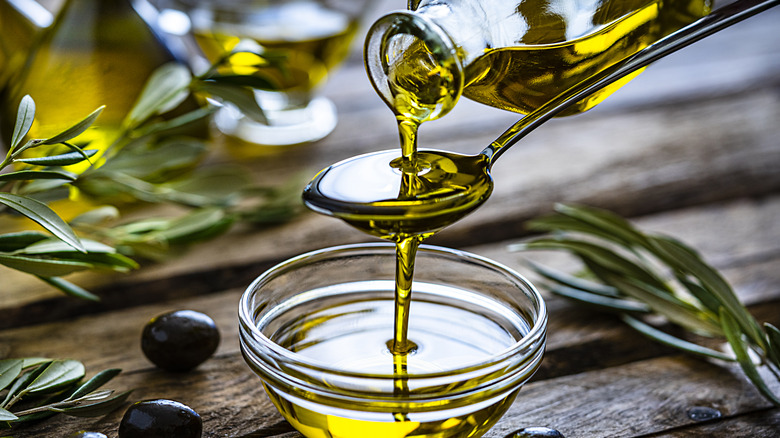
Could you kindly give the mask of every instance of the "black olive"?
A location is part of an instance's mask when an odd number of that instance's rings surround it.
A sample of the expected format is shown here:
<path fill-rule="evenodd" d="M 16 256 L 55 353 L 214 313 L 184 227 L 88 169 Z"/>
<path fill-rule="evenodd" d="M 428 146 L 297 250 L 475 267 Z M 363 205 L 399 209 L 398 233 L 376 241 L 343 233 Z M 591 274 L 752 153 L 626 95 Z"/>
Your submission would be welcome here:
<path fill-rule="evenodd" d="M 130 406 L 125 413 L 119 425 L 119 438 L 200 438 L 202 434 L 202 421 L 200 416 L 191 408 L 177 401 L 161 399 L 136 402 Z"/>
<path fill-rule="evenodd" d="M 528 427 L 514 431 L 503 438 L 564 438 L 564 436 L 558 431 L 554 429 L 546 427 L 535 426 L 533 427 Z"/>
<path fill-rule="evenodd" d="M 211 356 L 217 349 L 220 339 L 220 334 L 213 320 L 208 316 L 202 313 L 190 310 L 179 310 L 154 317 L 145 326 L 142 335 L 141 347 L 147 358 L 157 366 L 168 371 L 181 372 L 192 370 Z"/>
<path fill-rule="evenodd" d="M 97 432 L 87 431 L 80 431 L 75 433 L 68 436 L 68 438 L 108 438 L 105 434 Z"/>

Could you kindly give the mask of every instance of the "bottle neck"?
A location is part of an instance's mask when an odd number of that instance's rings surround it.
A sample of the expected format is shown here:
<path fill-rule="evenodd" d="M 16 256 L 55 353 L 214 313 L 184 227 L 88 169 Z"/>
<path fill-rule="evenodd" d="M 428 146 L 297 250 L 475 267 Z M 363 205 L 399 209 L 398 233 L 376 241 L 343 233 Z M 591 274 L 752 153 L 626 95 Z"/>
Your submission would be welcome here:
<path fill-rule="evenodd" d="M 364 49 L 365 63 L 369 78 L 378 94 L 400 119 L 406 119 L 418 123 L 439 118 L 451 110 L 462 93 L 464 84 L 464 66 L 459 47 L 444 28 L 423 13 L 412 11 L 398 11 L 384 16 L 376 21 L 368 31 Z"/>

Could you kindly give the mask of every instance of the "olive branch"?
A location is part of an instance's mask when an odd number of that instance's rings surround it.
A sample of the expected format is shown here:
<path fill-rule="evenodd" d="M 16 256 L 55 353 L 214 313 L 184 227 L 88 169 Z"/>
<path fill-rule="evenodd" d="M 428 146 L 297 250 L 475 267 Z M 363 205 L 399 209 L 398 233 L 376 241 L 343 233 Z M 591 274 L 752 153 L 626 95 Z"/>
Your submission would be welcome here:
<path fill-rule="evenodd" d="M 55 360 L 43 358 L 0 359 L 0 421 L 9 427 L 19 423 L 38 420 L 60 413 L 78 417 L 94 417 L 106 414 L 121 406 L 132 391 L 117 393 L 113 390 L 100 390 L 99 388 L 120 373 L 120 369 L 109 369 L 99 372 L 85 382 L 81 382 L 85 375 L 85 367 L 81 362 L 73 360 Z M 15 410 L 18 405 L 23 407 Z"/>
<path fill-rule="evenodd" d="M 44 231 L 28 230 L 0 234 L 0 264 L 34 276 L 69 295 L 90 300 L 99 300 L 96 295 L 62 278 L 74 272 L 89 270 L 127 272 L 138 267 L 138 259 L 163 260 L 173 247 L 217 237 L 239 221 L 260 225 L 274 224 L 288 219 L 299 211 L 298 180 L 275 188 L 254 186 L 247 171 L 231 163 L 200 166 L 209 149 L 205 135 L 192 135 L 192 127 L 203 126 L 216 109 L 213 105 L 201 106 L 177 116 L 170 116 L 171 111 L 193 96 L 214 98 L 234 105 L 246 116 L 256 120 L 264 120 L 263 112 L 253 97 L 253 88 L 272 89 L 274 85 L 262 76 L 221 73 L 231 57 L 244 51 L 231 53 L 218 60 L 203 74 L 194 76 L 187 67 L 177 63 L 164 64 L 153 73 L 122 124 L 120 134 L 104 153 L 78 142 L 78 136 L 90 128 L 100 115 L 102 106 L 61 133 L 45 139 L 26 139 L 35 117 L 35 101 L 28 95 L 21 100 L 7 154 L 0 164 L 0 214 L 22 216 L 37 223 Z M 185 212 L 173 217 L 151 217 L 120 223 L 117 205 L 138 204 L 167 204 L 181 207 Z M 66 222 L 47 204 L 53 200 L 69 198 L 87 200 L 94 207 Z M 72 172 L 68 167 L 86 163 L 87 169 L 79 173 Z M 25 153 L 35 149 L 44 150 L 43 156 L 32 157 Z M 268 60 L 256 55 L 265 65 L 279 63 L 272 57 Z"/>
<path fill-rule="evenodd" d="M 584 268 L 581 275 L 569 275 L 529 261 L 529 265 L 543 278 L 550 291 L 564 297 L 617 314 L 629 326 L 656 341 L 695 355 L 738 363 L 746 376 L 765 398 L 776 406 L 780 406 L 780 397 L 772 392 L 766 379 L 771 377 L 780 382 L 780 330 L 770 323 L 759 324 L 740 301 L 727 281 L 691 247 L 671 237 L 642 232 L 625 219 L 608 211 L 581 206 L 556 205 L 554 214 L 529 221 L 530 230 L 551 233 L 510 247 L 513 251 L 542 250 L 562 251 L 571 254 L 581 261 Z M 724 352 L 675 336 L 648 322 L 648 316 L 660 316 L 666 321 L 698 335 L 727 341 L 731 351 Z M 766 370 L 768 377 L 761 374 L 760 369 Z"/>

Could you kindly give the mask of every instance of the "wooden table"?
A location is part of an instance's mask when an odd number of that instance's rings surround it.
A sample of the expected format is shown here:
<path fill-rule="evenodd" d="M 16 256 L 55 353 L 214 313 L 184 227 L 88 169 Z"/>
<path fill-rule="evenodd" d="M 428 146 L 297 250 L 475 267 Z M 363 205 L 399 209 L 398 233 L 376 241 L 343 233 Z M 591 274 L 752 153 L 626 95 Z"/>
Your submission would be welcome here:
<path fill-rule="evenodd" d="M 577 202 L 610 209 L 631 218 L 641 227 L 674 235 L 699 249 L 707 260 L 722 271 L 757 318 L 780 326 L 780 48 L 777 28 L 780 10 L 776 8 L 660 61 L 590 113 L 549 122 L 502 157 L 495 168 L 496 192 L 483 208 L 435 237 L 430 243 L 460 248 L 498 260 L 526 274 L 522 259 L 536 256 L 509 252 L 506 248 L 526 235 L 522 222 L 550 210 L 554 202 Z M 102 295 L 98 305 L 65 298 L 31 278 L 6 269 L 0 271 L 0 357 L 44 356 L 82 360 L 89 375 L 112 366 L 125 371 L 107 386 L 118 389 L 135 388 L 130 399 L 171 398 L 189 405 L 203 416 L 205 437 L 300 437 L 274 409 L 238 353 L 236 308 L 239 296 L 250 280 L 276 262 L 312 249 L 370 239 L 338 221 L 307 212 L 284 224 L 268 229 L 237 229 L 214 241 L 196 246 L 176 259 L 122 276 L 79 275 L 72 279 Z M 569 437 L 780 437 L 780 412 L 760 396 L 733 365 L 696 359 L 645 339 L 613 318 L 546 294 L 550 313 L 548 346 L 543 366 L 487 437 L 498 438 L 524 426 L 551 426 Z M 286 180 L 296 173 L 308 176 L 330 163 L 361 153 L 395 147 L 398 141 L 393 118 L 370 88 L 357 52 L 324 90 L 340 108 L 340 122 L 334 133 L 316 144 L 287 149 L 251 163 L 259 181 Z M 217 354 L 190 374 L 172 374 L 155 369 L 140 351 L 140 332 L 146 320 L 157 314 L 182 307 L 203 311 L 217 320 L 223 339 Z M 478 151 L 518 117 L 464 100 L 446 119 L 423 126 L 421 145 L 471 153 Z M 62 437 L 81 429 L 100 431 L 114 438 L 124 408 L 99 419 L 78 419 L 60 416 L 12 433 L 14 437 Z M 721 417 L 697 422 L 696 409 L 715 409 Z"/>

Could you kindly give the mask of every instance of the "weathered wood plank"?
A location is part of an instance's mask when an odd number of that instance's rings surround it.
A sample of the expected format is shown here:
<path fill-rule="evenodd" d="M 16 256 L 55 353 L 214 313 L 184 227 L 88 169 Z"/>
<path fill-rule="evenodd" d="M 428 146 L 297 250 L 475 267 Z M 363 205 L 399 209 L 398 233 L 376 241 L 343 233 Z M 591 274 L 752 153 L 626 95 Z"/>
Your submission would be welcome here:
<path fill-rule="evenodd" d="M 486 434 L 485 438 L 499 438 L 517 428 L 529 426 L 545 426 L 555 428 L 568 438 L 587 437 L 634 437 L 694 424 L 688 413 L 692 407 L 707 407 L 716 409 L 725 417 L 768 409 L 769 404 L 758 396 L 750 384 L 741 375 L 724 373 L 722 368 L 705 362 L 681 356 L 670 356 L 574 375 L 532 383 L 522 390 L 515 403 L 495 428 Z M 713 431 L 715 436 L 727 437 L 732 435 Z M 747 429 L 744 436 L 752 436 Z"/>
<path fill-rule="evenodd" d="M 704 424 L 699 424 L 685 427 L 672 431 L 648 435 L 647 438 L 683 438 L 714 437 L 718 436 L 727 437 L 734 437 L 749 436 L 753 438 L 776 438 L 780 433 L 780 409 L 768 409 L 767 410 L 725 419 L 721 419 L 714 421 L 708 421 Z"/>

